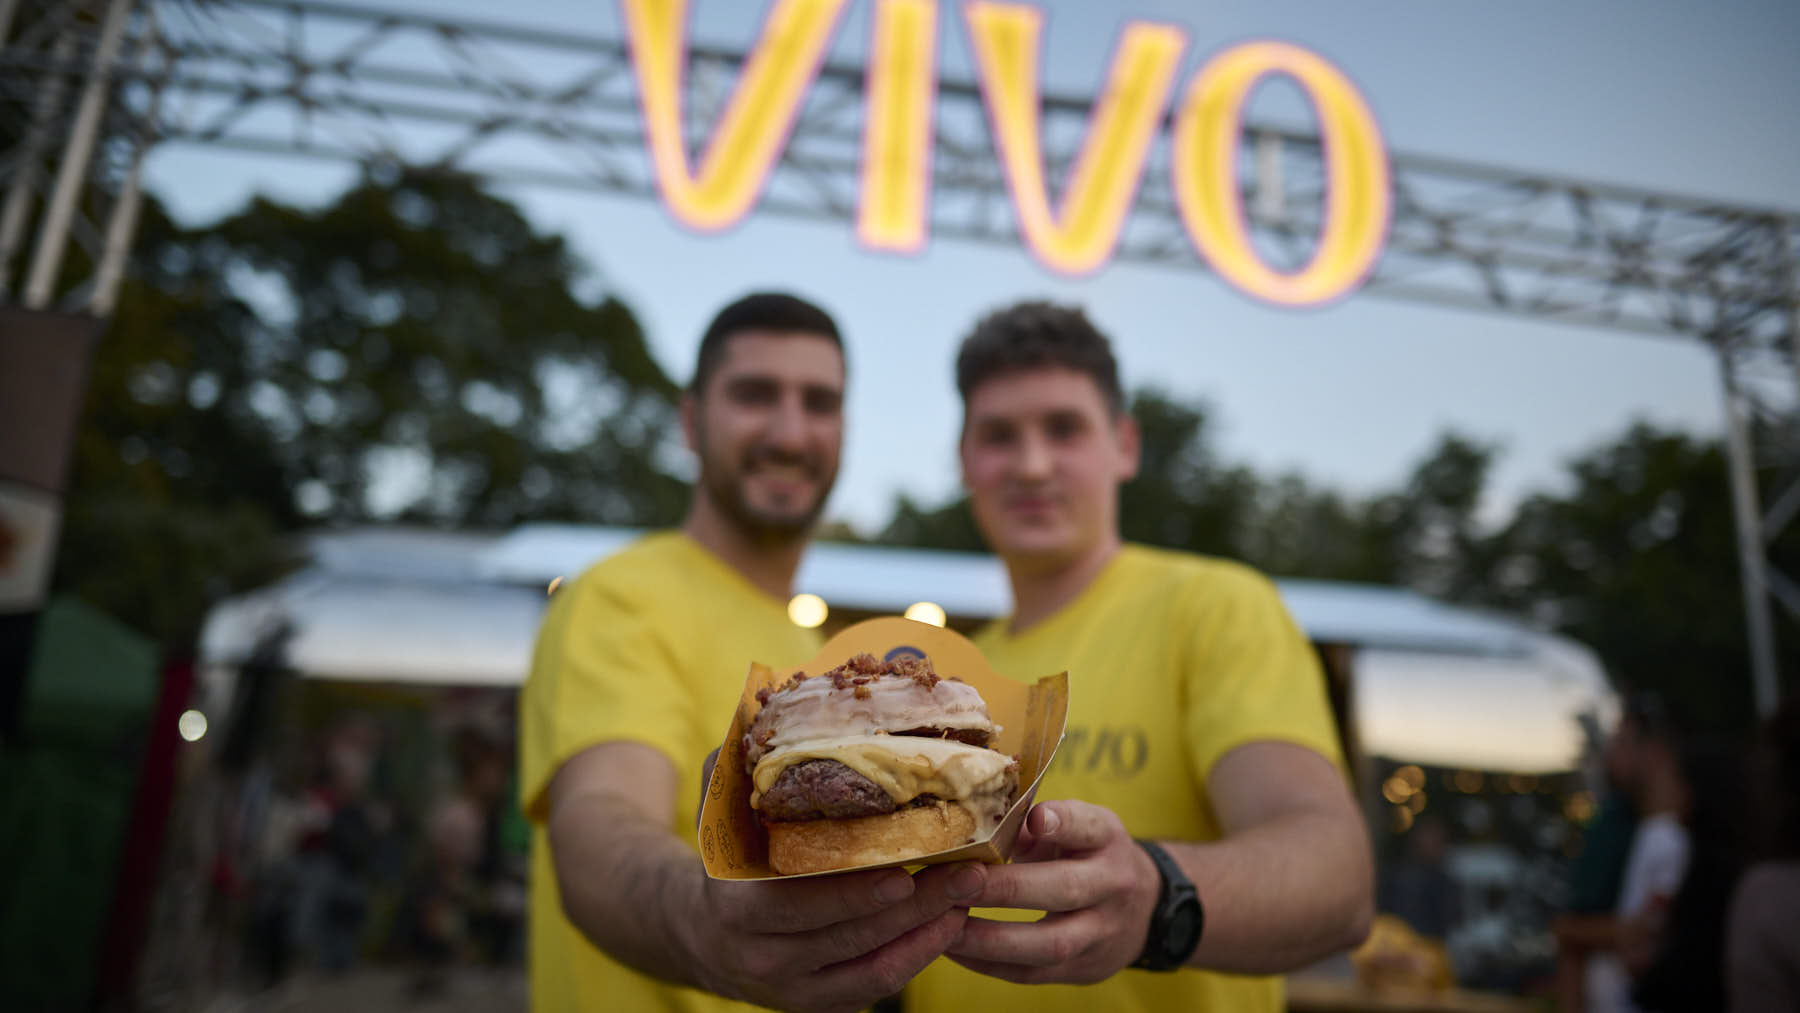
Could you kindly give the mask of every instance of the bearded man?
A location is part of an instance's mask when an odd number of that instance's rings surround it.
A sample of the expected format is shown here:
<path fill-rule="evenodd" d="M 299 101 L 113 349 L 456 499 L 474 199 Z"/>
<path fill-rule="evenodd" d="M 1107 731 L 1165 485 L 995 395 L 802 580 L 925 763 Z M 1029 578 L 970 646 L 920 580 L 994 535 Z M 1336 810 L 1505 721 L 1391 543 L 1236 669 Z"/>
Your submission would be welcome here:
<path fill-rule="evenodd" d="M 836 477 L 842 438 L 845 359 L 839 330 L 825 311 L 790 294 L 752 294 L 724 308 L 706 329 L 680 413 L 685 439 L 700 465 L 692 502 L 681 528 L 649 535 L 560 588 L 547 611 L 520 706 L 521 798 L 534 825 L 529 944 L 532 1007 L 536 1010 L 733 1010 L 739 1001 L 785 1008 L 856 1010 L 897 991 L 954 940 L 986 878 L 978 864 L 939 866 L 911 876 L 899 868 L 762 884 L 712 881 L 705 876 L 694 839 L 704 760 L 737 702 L 750 660 L 791 668 L 813 657 L 821 643 L 816 633 L 790 623 L 785 608 L 806 540 Z"/>

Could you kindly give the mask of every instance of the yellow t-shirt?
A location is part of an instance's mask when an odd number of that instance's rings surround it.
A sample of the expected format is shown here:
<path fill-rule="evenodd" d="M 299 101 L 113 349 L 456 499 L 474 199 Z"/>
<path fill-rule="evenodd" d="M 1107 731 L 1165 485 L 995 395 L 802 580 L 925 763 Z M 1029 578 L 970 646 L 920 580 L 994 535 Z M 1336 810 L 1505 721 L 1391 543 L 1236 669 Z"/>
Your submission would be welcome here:
<path fill-rule="evenodd" d="M 1317 656 L 1291 619 L 1271 582 L 1245 565 L 1127 544 L 1075 600 L 1041 623 L 1014 637 L 1004 621 L 989 626 L 974 638 L 996 671 L 1026 681 L 1068 669 L 1072 686 L 1066 736 L 1039 789 L 1037 800 L 1076 798 L 1113 809 L 1134 837 L 1200 841 L 1220 838 L 1205 782 L 1215 762 L 1232 748 L 1256 740 L 1296 742 L 1342 765 L 1341 753 Z M 988 1010 L 1077 1011 L 1181 1010 L 1228 1013 L 1281 1010 L 1284 998 L 1282 980 L 1184 969 L 1166 973 L 1127 969 L 1095 986 L 1021 986 L 981 975 L 940 958 L 906 992 L 910 1011 Z M 987 917 L 1035 917 L 1014 912 L 976 911 Z"/>
<path fill-rule="evenodd" d="M 530 983 L 534 1011 L 645 1010 L 717 1011 L 751 1008 L 694 990 L 667 985 L 617 963 L 590 943 L 563 915 L 544 825 L 547 786 L 561 763 L 601 741 L 634 740 L 653 746 L 675 764 L 680 788 L 673 829 L 693 847 L 704 757 L 721 742 L 735 711 L 751 661 L 779 668 L 805 663 L 821 645 L 816 633 L 796 627 L 786 616 L 785 603 L 770 597 L 686 535 L 670 531 L 649 536 L 589 569 L 554 595 L 539 634 L 531 671 L 520 701 L 521 799 L 534 826 L 530 883 Z"/>

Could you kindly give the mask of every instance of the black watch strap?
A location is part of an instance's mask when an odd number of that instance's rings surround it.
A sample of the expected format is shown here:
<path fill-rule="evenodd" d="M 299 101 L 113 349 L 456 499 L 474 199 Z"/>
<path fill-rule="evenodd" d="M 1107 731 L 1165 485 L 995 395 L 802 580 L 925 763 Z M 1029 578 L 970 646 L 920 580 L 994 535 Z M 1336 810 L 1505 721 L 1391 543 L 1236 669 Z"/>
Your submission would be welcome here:
<path fill-rule="evenodd" d="M 1163 972 L 1183 966 L 1198 946 L 1204 926 L 1204 912 L 1195 887 L 1172 857 L 1160 845 L 1148 840 L 1137 840 L 1139 844 L 1157 867 L 1162 887 L 1150 918 L 1143 951 L 1131 967 Z"/>

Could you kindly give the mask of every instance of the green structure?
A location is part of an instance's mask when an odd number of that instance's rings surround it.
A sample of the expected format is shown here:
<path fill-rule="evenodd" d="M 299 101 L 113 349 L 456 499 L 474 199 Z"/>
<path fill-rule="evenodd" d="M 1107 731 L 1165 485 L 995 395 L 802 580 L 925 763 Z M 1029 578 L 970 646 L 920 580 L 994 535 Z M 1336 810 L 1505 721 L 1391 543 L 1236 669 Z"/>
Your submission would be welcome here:
<path fill-rule="evenodd" d="M 158 653 L 150 641 L 76 599 L 55 599 L 41 614 L 16 737 L 6 745 L 0 787 L 0 938 L 0 1008 L 16 1010 L 85 1010 L 91 1001 L 125 833 L 130 820 L 149 718 L 156 700 Z"/>

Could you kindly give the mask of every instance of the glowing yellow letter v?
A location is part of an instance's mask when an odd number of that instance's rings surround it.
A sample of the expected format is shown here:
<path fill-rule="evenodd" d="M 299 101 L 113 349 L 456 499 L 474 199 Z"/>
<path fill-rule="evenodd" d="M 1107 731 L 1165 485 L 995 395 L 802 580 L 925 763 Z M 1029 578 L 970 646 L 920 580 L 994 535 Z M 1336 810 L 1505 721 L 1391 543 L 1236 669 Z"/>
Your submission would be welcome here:
<path fill-rule="evenodd" d="M 1080 273 L 1099 267 L 1112 254 L 1136 190 L 1147 153 L 1159 126 L 1186 37 L 1174 26 L 1137 22 L 1127 24 L 1116 46 L 1104 94 L 1096 101 L 1080 157 L 1066 185 L 1059 217 L 1050 209 L 1040 132 L 1037 65 L 1042 14 L 1034 8 L 1013 3 L 971 2 L 963 8 L 977 59 L 980 82 L 998 152 L 1005 168 L 1023 239 L 1041 261 L 1059 272 Z"/>
<path fill-rule="evenodd" d="M 665 204 L 681 222 L 697 229 L 716 230 L 732 226 L 746 214 L 760 192 L 797 115 L 802 96 L 812 80 L 846 0 L 779 0 L 766 18 L 762 34 L 742 70 L 734 92 L 701 157 L 698 173 L 691 172 L 682 131 L 682 86 L 686 41 L 687 0 L 621 0 L 655 175 Z"/>

